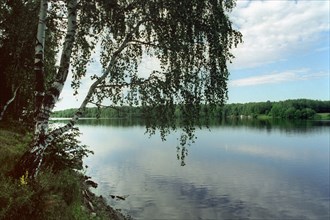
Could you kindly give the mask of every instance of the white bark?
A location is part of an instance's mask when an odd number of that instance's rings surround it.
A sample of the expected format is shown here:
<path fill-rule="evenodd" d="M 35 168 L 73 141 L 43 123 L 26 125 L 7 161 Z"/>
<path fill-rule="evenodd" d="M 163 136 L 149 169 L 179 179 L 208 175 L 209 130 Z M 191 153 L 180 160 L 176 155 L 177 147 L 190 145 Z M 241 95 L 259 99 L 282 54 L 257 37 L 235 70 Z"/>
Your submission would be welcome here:
<path fill-rule="evenodd" d="M 70 130 L 71 129 L 72 129 L 75 124 L 79 119 L 83 113 L 92 96 L 96 90 L 97 86 L 101 84 L 104 79 L 111 73 L 113 67 L 118 55 L 127 47 L 130 40 L 130 34 L 129 34 L 122 43 L 120 47 L 115 51 L 109 63 L 107 68 L 104 72 L 101 77 L 96 80 L 90 87 L 88 92 L 84 100 L 75 114 L 72 118 L 69 123 L 68 123 L 64 126 L 53 131 L 49 134 L 45 140 L 45 148 L 56 138 L 65 132 Z"/>
<path fill-rule="evenodd" d="M 22 171 L 26 165 L 25 169 L 29 169 L 29 174 L 34 177 L 38 174 L 45 150 L 54 138 L 54 135 L 48 134 L 48 123 L 50 115 L 62 91 L 65 82 L 67 78 L 70 64 L 70 60 L 76 31 L 77 9 L 77 0 L 68 0 L 67 6 L 68 10 L 68 15 L 67 32 L 66 34 L 60 61 L 60 67 L 57 73 L 55 81 L 48 90 L 42 100 L 42 102 L 36 118 L 35 135 L 33 146 L 29 153 L 23 161 L 20 170 Z M 38 60 L 36 59 L 37 62 L 43 61 L 43 43 L 39 43 L 44 41 L 45 35 L 45 25 L 42 24 L 44 20 L 40 19 L 38 29 L 38 42 L 36 48 L 40 55 L 37 56 Z M 40 6 L 40 17 L 46 16 L 47 4 L 47 0 L 43 0 Z"/>
<path fill-rule="evenodd" d="M 138 29 L 142 22 L 141 22 L 128 34 L 119 47 L 113 54 L 107 68 L 104 71 L 101 77 L 96 80 L 91 86 L 85 98 L 80 107 L 68 124 L 49 133 L 45 132 L 48 127 L 48 122 L 51 112 L 61 93 L 68 74 L 72 49 L 76 30 L 76 19 L 77 11 L 76 13 L 77 0 L 68 0 L 68 19 L 67 32 L 64 43 L 60 62 L 60 66 L 55 81 L 46 94 L 43 101 L 43 107 L 39 113 L 36 125 L 35 136 L 36 138 L 32 148 L 27 156 L 27 161 L 23 161 L 24 164 L 29 167 L 31 175 L 34 177 L 38 174 L 45 150 L 53 140 L 72 128 L 81 116 L 96 90 L 97 86 L 101 84 L 112 71 L 114 67 L 114 64 L 118 56 L 129 44 L 133 33 Z M 32 167 L 28 166 L 31 162 Z"/>
<path fill-rule="evenodd" d="M 46 26 L 47 8 L 48 3 L 47 0 L 42 0 L 40 3 L 39 19 L 38 23 L 37 40 L 36 46 L 35 49 L 35 54 L 39 54 L 42 56 L 40 57 L 35 57 L 35 63 L 42 62 L 43 62 L 44 54 L 45 36 Z M 36 66 L 35 68 L 37 68 Z"/>
<path fill-rule="evenodd" d="M 36 80 L 35 91 L 35 115 L 36 117 L 39 113 L 42 107 L 42 102 L 45 94 L 44 91 L 45 90 L 44 83 L 45 79 L 44 66 L 44 55 L 45 39 L 46 23 L 47 11 L 48 1 L 46 0 L 41 0 L 40 3 L 39 17 L 37 35 L 35 49 L 35 55 L 34 68 Z"/>
<path fill-rule="evenodd" d="M 60 67 L 57 73 L 56 78 L 50 88 L 47 92 L 43 100 L 42 107 L 37 117 L 37 119 L 35 131 L 35 135 L 38 136 L 41 134 L 47 134 L 48 126 L 48 122 L 50 114 L 54 107 L 61 93 L 68 74 L 70 63 L 71 54 L 74 42 L 74 39 L 76 31 L 76 23 L 77 17 L 76 19 L 77 0 L 69 0 L 67 5 L 68 9 L 68 15 L 67 32 L 66 34 L 60 61 Z"/>
<path fill-rule="evenodd" d="M 7 102 L 4 106 L 1 112 L 0 113 L 0 122 L 3 118 L 3 116 L 6 110 L 11 103 L 15 100 L 17 92 L 19 88 L 18 86 L 14 92 L 13 97 L 9 100 Z"/>

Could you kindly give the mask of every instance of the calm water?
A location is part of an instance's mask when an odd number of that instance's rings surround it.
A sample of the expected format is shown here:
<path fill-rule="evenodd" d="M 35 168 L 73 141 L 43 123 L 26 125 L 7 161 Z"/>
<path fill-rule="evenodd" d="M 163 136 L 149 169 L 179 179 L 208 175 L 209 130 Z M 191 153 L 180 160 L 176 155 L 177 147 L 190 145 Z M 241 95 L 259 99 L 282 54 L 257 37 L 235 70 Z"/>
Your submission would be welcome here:
<path fill-rule="evenodd" d="M 136 219 L 329 219 L 330 214 L 329 207 L 330 203 L 329 182 L 329 144 L 330 122 L 267 122 L 255 121 L 223 123 L 219 125 L 211 125 L 211 131 L 205 129 L 196 131 L 198 138 L 195 143 L 188 147 L 188 155 L 185 159 L 186 166 L 180 166 L 181 162 L 177 160 L 177 150 L 179 133 L 173 133 L 168 137 L 166 142 L 162 142 L 157 134 L 149 138 L 144 133 L 146 128 L 140 123 L 130 123 L 126 121 L 101 120 L 97 121 L 85 120 L 78 125 L 83 133 L 81 139 L 83 143 L 89 145 L 95 153 L 84 161 L 89 167 L 87 173 L 100 185 L 94 192 L 105 197 L 111 205 Z M 109 195 L 129 196 L 124 201 L 113 199 Z"/>

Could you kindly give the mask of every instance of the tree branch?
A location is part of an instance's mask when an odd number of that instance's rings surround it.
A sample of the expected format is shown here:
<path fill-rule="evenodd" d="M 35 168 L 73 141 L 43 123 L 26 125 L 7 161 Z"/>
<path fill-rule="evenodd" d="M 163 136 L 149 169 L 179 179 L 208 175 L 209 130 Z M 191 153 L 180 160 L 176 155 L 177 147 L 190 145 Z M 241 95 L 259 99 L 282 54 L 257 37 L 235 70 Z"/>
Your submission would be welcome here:
<path fill-rule="evenodd" d="M 15 100 L 17 92 L 20 87 L 19 85 L 14 92 L 13 97 L 9 100 L 7 102 L 4 106 L 2 111 L 0 113 L 0 122 L 3 118 L 3 116 L 6 110 L 11 103 Z"/>
<path fill-rule="evenodd" d="M 132 39 L 132 37 L 133 33 L 137 31 L 140 26 L 144 21 L 145 20 L 142 20 L 128 33 L 123 41 L 117 50 L 114 52 L 106 69 L 103 73 L 102 76 L 97 79 L 90 87 L 87 94 L 84 99 L 78 110 L 77 110 L 75 114 L 69 122 L 65 125 L 64 126 L 54 130 L 48 135 L 46 141 L 48 144 L 52 142 L 55 138 L 67 131 L 71 129 L 82 115 L 85 110 L 88 103 L 90 103 L 91 98 L 100 84 L 102 83 L 111 72 L 116 60 L 118 56 L 129 44 L 129 43 Z"/>
<path fill-rule="evenodd" d="M 93 104 L 99 107 L 106 108 L 110 108 L 114 109 L 118 111 L 120 110 L 120 108 L 115 106 L 109 106 L 103 105 L 95 102 L 91 102 L 91 100 L 89 103 Z"/>
<path fill-rule="evenodd" d="M 160 47 L 160 46 L 154 43 L 150 42 L 146 42 L 138 40 L 132 40 L 129 42 L 134 43 L 140 44 L 144 45 L 156 47 Z"/>

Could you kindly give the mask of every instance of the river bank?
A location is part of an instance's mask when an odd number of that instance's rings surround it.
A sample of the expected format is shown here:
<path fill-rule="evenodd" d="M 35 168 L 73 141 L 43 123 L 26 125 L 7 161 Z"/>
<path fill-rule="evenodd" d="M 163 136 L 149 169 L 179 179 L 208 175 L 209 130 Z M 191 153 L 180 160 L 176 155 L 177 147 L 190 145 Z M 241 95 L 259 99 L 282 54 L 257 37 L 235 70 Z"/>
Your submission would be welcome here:
<path fill-rule="evenodd" d="M 84 174 L 84 171 L 78 171 L 74 169 L 68 168 L 55 171 L 49 167 L 42 170 L 36 179 L 33 181 L 29 179 L 27 174 L 18 179 L 14 179 L 7 175 L 8 173 L 26 150 L 31 139 L 32 135 L 23 127 L 17 124 L 3 123 L 0 126 L 0 161 L 1 165 L 0 170 L 0 208 L 0 219 L 96 219 L 101 219 L 124 220 L 129 218 L 109 206 L 103 198 L 97 196 L 90 191 L 90 187 L 97 187 L 97 184 Z"/>

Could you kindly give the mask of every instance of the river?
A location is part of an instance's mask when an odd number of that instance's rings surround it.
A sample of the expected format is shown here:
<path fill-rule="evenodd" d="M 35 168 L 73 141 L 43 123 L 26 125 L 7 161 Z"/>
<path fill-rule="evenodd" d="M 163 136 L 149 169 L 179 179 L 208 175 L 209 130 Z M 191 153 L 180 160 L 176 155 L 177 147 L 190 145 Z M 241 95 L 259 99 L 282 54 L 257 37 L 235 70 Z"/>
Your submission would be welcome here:
<path fill-rule="evenodd" d="M 167 137 L 167 141 L 162 142 L 158 134 L 149 137 L 142 122 L 103 119 L 101 120 L 82 120 L 78 126 L 83 134 L 80 138 L 83 144 L 89 145 L 95 154 L 88 157 L 83 162 L 89 167 L 86 171 L 99 185 L 95 193 L 106 198 L 109 204 L 136 219 L 329 219 L 330 214 L 329 207 L 330 203 L 329 182 L 329 145 L 330 121 L 300 121 L 296 122 L 282 121 L 259 121 L 255 120 L 233 121 L 212 124 L 209 129 L 196 129 L 197 140 L 187 148 L 187 154 L 184 159 L 185 166 L 182 166 L 182 160 L 176 157 L 182 155 L 178 149 L 180 132 L 173 132 Z M 125 200 L 110 197 L 112 195 L 124 197 Z"/>

